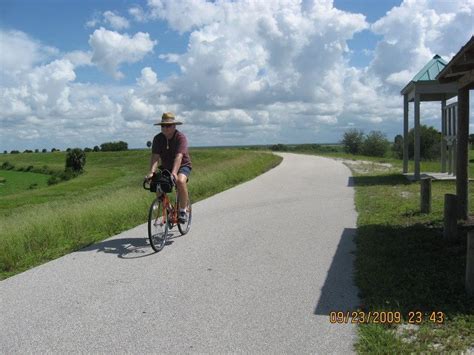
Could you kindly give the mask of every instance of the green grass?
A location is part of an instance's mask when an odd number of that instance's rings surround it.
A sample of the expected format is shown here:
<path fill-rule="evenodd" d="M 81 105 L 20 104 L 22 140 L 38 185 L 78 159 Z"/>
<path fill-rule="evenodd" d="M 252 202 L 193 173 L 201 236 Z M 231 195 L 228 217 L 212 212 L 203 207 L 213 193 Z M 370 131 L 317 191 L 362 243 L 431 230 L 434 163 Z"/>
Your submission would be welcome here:
<path fill-rule="evenodd" d="M 50 177 L 49 175 L 27 172 L 21 172 L 9 170 L 0 170 L 0 195 L 2 197 L 16 193 L 20 191 L 25 192 L 25 194 L 31 193 L 33 189 L 38 189 L 47 186 L 47 182 Z"/>
<path fill-rule="evenodd" d="M 154 196 L 141 188 L 143 178 L 148 169 L 150 151 L 87 153 L 86 172 L 77 178 L 51 186 L 25 192 L 21 190 L 16 193 L 3 197 L 0 201 L 0 275 L 2 279 L 101 240 L 142 223 L 146 222 L 148 206 Z M 277 165 L 282 159 L 267 152 L 256 152 L 227 149 L 194 149 L 190 152 L 193 163 L 193 169 L 189 184 L 189 188 L 193 203 L 250 179 Z M 45 165 L 57 169 L 64 165 L 65 153 L 1 155 L 0 162 L 8 161 L 17 167 L 33 165 L 39 167 Z"/>
<path fill-rule="evenodd" d="M 456 192 L 455 181 L 433 181 L 432 186 L 432 211 L 429 215 L 420 213 L 420 182 L 410 183 L 400 174 L 402 161 L 393 162 L 394 168 L 384 172 L 373 170 L 363 174 L 355 172 L 356 205 L 358 216 L 357 246 L 355 267 L 356 271 L 356 283 L 359 288 L 362 302 L 361 308 L 365 311 L 385 310 L 401 312 L 406 321 L 410 311 L 421 311 L 426 314 L 423 322 L 412 329 L 404 329 L 405 326 L 372 324 L 359 326 L 359 339 L 356 350 L 361 353 L 404 353 L 459 352 L 474 347 L 474 298 L 467 296 L 464 287 L 466 248 L 465 236 L 454 242 L 443 241 L 443 226 L 444 194 Z M 428 321 L 428 315 L 433 311 L 445 312 L 446 321 L 441 325 Z M 439 166 L 438 162 L 423 162 L 422 170 L 436 171 Z M 469 199 L 473 200 L 474 194 L 471 189 Z M 474 209 L 471 203 L 471 214 Z"/>

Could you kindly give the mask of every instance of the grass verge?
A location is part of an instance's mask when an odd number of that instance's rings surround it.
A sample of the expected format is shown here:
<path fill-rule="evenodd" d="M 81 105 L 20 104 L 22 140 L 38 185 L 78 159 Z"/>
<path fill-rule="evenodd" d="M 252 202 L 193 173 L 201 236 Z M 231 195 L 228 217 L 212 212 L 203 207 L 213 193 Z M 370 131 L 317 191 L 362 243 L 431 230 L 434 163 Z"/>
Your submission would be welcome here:
<path fill-rule="evenodd" d="M 8 212 L 4 211 L 0 221 L 0 278 L 3 279 L 12 275 L 114 235 L 146 221 L 148 208 L 153 196 L 140 187 L 146 168 L 149 152 L 128 152 L 120 154 L 93 153 L 88 173 L 71 181 L 31 192 L 30 204 L 25 204 L 26 195 L 17 196 L 4 203 L 10 207 Z M 193 170 L 189 185 L 191 196 L 194 203 L 202 199 L 253 178 L 279 164 L 282 158 L 265 152 L 252 152 L 240 150 L 211 150 L 200 149 L 191 152 L 193 161 Z M 24 163 L 31 164 L 31 160 Z M 96 177 L 90 180 L 91 175 Z"/>
<path fill-rule="evenodd" d="M 455 183 L 451 181 L 434 181 L 432 185 L 432 214 L 420 214 L 420 182 L 410 183 L 399 172 L 399 168 L 392 169 L 375 164 L 361 170 L 353 169 L 353 179 L 356 191 L 356 206 L 358 213 L 357 247 L 355 267 L 356 273 L 356 283 L 360 291 L 363 311 L 385 311 L 400 312 L 403 318 L 403 324 L 365 324 L 359 326 L 359 338 L 356 348 L 359 353 L 406 353 L 461 352 L 474 350 L 474 298 L 467 295 L 464 288 L 466 257 L 466 236 L 455 242 L 447 242 L 443 240 L 444 193 L 455 193 Z M 429 319 L 433 312 L 442 312 L 442 323 L 437 323 L 438 318 Z M 469 198 L 474 198 L 472 191 Z"/>

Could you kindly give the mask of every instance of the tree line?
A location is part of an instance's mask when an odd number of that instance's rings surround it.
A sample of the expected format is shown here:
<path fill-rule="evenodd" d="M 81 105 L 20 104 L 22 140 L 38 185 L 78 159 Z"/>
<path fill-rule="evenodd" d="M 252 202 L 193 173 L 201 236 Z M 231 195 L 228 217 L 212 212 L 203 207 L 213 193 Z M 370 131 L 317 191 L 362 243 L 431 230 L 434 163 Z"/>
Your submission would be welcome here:
<path fill-rule="evenodd" d="M 116 142 L 108 142 L 100 144 L 100 147 L 96 145 L 92 148 L 88 147 L 84 148 L 84 152 L 115 151 L 124 151 L 128 150 L 128 143 L 123 141 Z M 40 151 L 39 149 L 31 150 L 27 149 L 22 152 L 24 153 L 39 153 Z M 17 150 L 12 150 L 9 154 L 17 154 L 22 153 Z M 59 152 L 62 150 L 55 148 L 53 148 L 49 151 L 53 152 Z M 69 152 L 73 149 L 80 149 L 78 148 L 68 148 L 64 151 Z M 47 149 L 42 149 L 41 152 L 46 154 L 48 151 Z M 4 150 L 4 154 L 8 154 L 8 150 Z"/>

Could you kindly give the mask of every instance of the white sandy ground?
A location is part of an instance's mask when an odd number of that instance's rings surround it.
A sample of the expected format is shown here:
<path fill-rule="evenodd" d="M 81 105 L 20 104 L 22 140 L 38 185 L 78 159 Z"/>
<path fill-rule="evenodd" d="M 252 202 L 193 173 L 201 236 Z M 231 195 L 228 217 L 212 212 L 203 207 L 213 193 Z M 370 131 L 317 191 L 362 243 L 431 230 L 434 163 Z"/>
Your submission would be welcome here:
<path fill-rule="evenodd" d="M 195 204 L 191 232 L 183 237 L 175 236 L 162 252 L 154 254 L 147 244 L 145 224 L 85 249 L 73 253 L 0 282 L 0 353 L 130 352 L 135 353 L 207 353 L 240 352 L 345 354 L 352 351 L 356 337 L 355 326 L 348 324 L 330 324 L 329 311 L 349 311 L 358 305 L 357 290 L 353 283 L 353 241 L 356 225 L 353 188 L 350 182 L 350 170 L 340 162 L 316 156 L 281 154 L 285 158 L 279 166 L 253 180 Z"/>

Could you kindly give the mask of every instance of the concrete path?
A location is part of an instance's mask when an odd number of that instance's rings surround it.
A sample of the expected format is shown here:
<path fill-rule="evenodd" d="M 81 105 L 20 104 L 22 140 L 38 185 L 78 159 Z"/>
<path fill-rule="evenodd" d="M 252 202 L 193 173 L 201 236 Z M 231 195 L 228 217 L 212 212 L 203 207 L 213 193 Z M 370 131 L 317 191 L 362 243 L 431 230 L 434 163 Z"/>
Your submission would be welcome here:
<path fill-rule="evenodd" d="M 181 353 L 191 352 L 210 353 L 235 352 L 300 353 L 347 353 L 354 350 L 355 326 L 330 324 L 329 311 L 350 311 L 358 304 L 357 291 L 352 282 L 354 239 L 356 223 L 352 188 L 349 183 L 350 171 L 342 163 L 320 157 L 283 154 L 284 159 L 281 165 L 257 178 L 194 205 L 192 229 L 188 235 L 174 238 L 160 253 L 155 254 L 147 244 L 145 224 L 102 242 L 0 282 L 0 353 L 82 352 Z"/>

